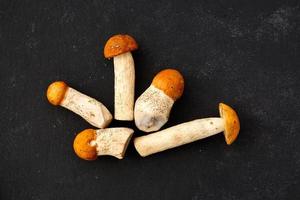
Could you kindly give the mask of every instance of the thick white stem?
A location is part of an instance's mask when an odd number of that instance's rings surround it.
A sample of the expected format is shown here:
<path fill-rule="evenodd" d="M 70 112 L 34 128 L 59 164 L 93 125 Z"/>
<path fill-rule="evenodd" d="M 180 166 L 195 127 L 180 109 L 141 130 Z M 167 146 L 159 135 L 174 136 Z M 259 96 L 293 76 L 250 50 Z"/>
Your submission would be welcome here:
<path fill-rule="evenodd" d="M 115 81 L 114 85 L 115 89 L 114 99 L 115 107 L 115 119 L 119 120 L 123 120 L 132 121 L 133 119 L 134 96 L 135 80 L 135 74 L 134 61 L 131 53 L 129 52 L 122 54 L 114 57 L 114 67 Z"/>
<path fill-rule="evenodd" d="M 151 85 L 137 100 L 135 106 L 134 114 L 135 122 L 136 126 L 141 130 L 145 132 L 150 132 L 159 130 L 164 124 L 168 121 L 171 109 L 174 103 L 174 100 L 168 96 L 162 91 L 156 88 L 155 86 Z"/>
<path fill-rule="evenodd" d="M 108 109 L 100 102 L 86 95 L 81 93 L 73 88 L 69 87 L 66 92 L 63 101 L 59 104 L 62 106 L 70 110 L 79 115 L 92 125 L 99 128 L 104 128 L 108 126 L 112 119 L 112 116 Z"/>
<path fill-rule="evenodd" d="M 144 157 L 162 151 L 179 146 L 199 140 L 216 134 L 224 131 L 224 120 L 221 118 L 207 118 L 195 120 L 177 125 L 158 132 L 153 133 L 148 135 L 135 138 L 134 143 L 136 149 L 140 155 Z"/>
<path fill-rule="evenodd" d="M 92 146 L 96 146 L 97 154 L 98 156 L 107 155 L 113 156 L 121 160 L 124 156 L 129 143 L 134 131 L 132 129 L 128 128 L 105 128 L 107 129 L 102 129 L 96 130 L 96 139 L 90 142 Z"/>

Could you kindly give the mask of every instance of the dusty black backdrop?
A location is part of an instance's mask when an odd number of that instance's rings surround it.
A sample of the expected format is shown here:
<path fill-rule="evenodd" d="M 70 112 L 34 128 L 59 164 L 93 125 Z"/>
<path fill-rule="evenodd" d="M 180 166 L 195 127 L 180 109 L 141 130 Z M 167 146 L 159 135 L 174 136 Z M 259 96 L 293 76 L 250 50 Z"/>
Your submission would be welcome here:
<path fill-rule="evenodd" d="M 299 96 L 300 8 L 296 1 L 193 1 L 108 1 L 94 0 L 88 1 L 2 0 L 0 4 L 0 68 L 0 95 L 0 151 L 0 194 L 1 200 L 17 199 L 158 199 L 299 199 L 300 195 Z M 101 157 L 93 162 L 85 162 L 73 154 L 72 143 L 76 133 L 91 126 L 76 115 L 62 108 L 50 106 L 45 97 L 46 88 L 53 80 L 63 80 L 76 89 L 100 100 L 113 112 L 113 64 L 103 58 L 103 45 L 110 36 L 117 33 L 127 33 L 135 37 L 141 47 L 134 54 L 136 65 L 136 96 L 140 95 L 149 85 L 154 75 L 162 69 L 172 67 L 181 71 L 187 81 L 183 98 L 174 105 L 170 120 L 164 127 L 193 119 L 218 115 L 218 102 L 225 102 L 234 107 L 239 113 L 242 128 L 239 139 L 231 146 L 226 146 L 222 134 L 189 145 L 141 159 L 131 144 L 123 161 L 110 157 Z M 111 126 L 128 126 L 133 127 L 133 123 L 114 121 Z M 136 135 L 143 134 L 137 130 Z"/>

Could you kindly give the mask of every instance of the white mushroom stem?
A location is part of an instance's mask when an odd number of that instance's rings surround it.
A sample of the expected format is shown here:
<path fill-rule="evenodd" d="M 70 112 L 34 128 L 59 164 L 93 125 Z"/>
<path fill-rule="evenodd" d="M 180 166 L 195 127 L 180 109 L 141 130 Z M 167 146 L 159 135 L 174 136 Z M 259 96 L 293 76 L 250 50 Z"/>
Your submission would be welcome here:
<path fill-rule="evenodd" d="M 206 118 L 202 119 L 195 120 L 177 125 L 158 132 L 153 133 L 148 135 L 135 138 L 134 145 L 139 154 L 144 157 L 149 155 L 169 149 L 183 145 L 189 143 L 211 136 L 224 131 L 224 120 L 221 118 Z"/>
<path fill-rule="evenodd" d="M 99 128 L 105 128 L 111 122 L 112 118 L 112 116 L 108 109 L 100 102 L 95 99 L 83 94 L 76 90 L 70 87 L 69 86 L 65 94 L 64 98 L 60 104 L 62 106 L 70 110 L 79 115 L 92 125 Z"/>
<path fill-rule="evenodd" d="M 113 156 L 121 160 L 124 156 L 129 143 L 134 131 L 132 129 L 128 128 L 108 128 L 106 129 L 102 129 L 96 130 L 96 139 L 90 142 L 91 146 L 96 146 L 97 154 L 99 156 L 108 155 Z"/>
<path fill-rule="evenodd" d="M 135 118 L 135 123 L 137 127 L 141 130 L 145 132 L 150 132 L 158 130 L 167 122 L 170 114 L 171 109 L 174 103 L 174 100 L 167 95 L 161 90 L 152 85 L 137 99 L 135 106 L 134 114 Z"/>
<path fill-rule="evenodd" d="M 123 120 L 132 121 L 133 119 L 134 96 L 135 77 L 135 73 L 134 62 L 132 55 L 130 52 L 128 52 L 114 57 L 114 73 L 115 79 L 114 83 L 115 91 L 114 97 L 115 109 L 115 119 L 119 120 Z"/>

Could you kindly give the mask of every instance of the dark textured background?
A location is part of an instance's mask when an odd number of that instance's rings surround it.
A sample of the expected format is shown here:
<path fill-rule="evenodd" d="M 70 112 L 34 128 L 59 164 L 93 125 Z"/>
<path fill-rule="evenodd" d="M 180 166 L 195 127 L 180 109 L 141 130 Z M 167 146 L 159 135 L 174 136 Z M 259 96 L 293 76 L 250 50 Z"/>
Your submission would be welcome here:
<path fill-rule="evenodd" d="M 210 1 L 174 1 L 170 2 L 93 0 L 78 1 L 14 0 L 0 0 L 0 93 L 0 129 L 0 200 L 23 200 L 89 199 L 237 199 L 300 199 L 300 125 L 299 121 L 300 33 L 300 9 L 298 1 Z M 64 80 L 71 86 L 101 101 L 113 112 L 113 64 L 103 58 L 103 46 L 108 38 L 115 33 L 127 33 L 135 37 L 141 47 L 134 54 L 136 65 L 136 96 L 140 95 L 149 85 L 155 74 L 162 69 L 173 67 L 181 71 L 187 81 L 184 96 L 174 106 L 169 122 L 164 127 L 202 117 L 218 116 L 217 104 L 221 101 L 233 106 L 239 114 L 241 122 L 241 131 L 238 140 L 231 146 L 227 146 L 221 134 L 195 143 L 141 159 L 131 144 L 123 161 L 110 157 L 101 157 L 92 163 L 81 160 L 74 155 L 72 144 L 76 133 L 91 126 L 79 117 L 65 109 L 51 106 L 45 97 L 46 88 L 53 80 Z M 112 126 L 134 126 L 130 123 L 113 121 Z M 137 131 L 136 135 L 143 134 Z"/>

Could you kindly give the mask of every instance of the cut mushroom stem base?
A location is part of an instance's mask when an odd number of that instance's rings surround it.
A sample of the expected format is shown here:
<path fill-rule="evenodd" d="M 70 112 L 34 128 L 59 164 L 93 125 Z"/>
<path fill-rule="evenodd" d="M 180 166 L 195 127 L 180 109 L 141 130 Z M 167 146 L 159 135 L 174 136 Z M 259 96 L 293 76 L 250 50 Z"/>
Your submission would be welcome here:
<path fill-rule="evenodd" d="M 177 125 L 145 136 L 138 137 L 134 140 L 134 144 L 136 149 L 140 155 L 144 157 L 149 155 L 169 149 L 183 145 L 189 143 L 214 135 L 224 131 L 225 127 L 224 126 L 224 119 L 220 118 L 206 118 L 202 119 L 195 120 Z"/>
<path fill-rule="evenodd" d="M 134 96 L 135 73 L 134 62 L 132 55 L 130 52 L 125 52 L 127 53 L 124 53 L 114 57 L 114 66 L 115 82 L 114 80 L 115 88 L 115 93 L 114 97 L 115 105 L 115 119 L 119 120 L 132 121 L 133 119 Z"/>
<path fill-rule="evenodd" d="M 91 146 L 95 146 L 97 151 L 97 155 L 99 156 L 108 155 L 113 156 L 121 160 L 124 156 L 129 143 L 131 138 L 133 134 L 133 130 L 128 128 L 108 128 L 106 129 L 100 129 L 96 130 L 96 139 L 90 142 Z"/>

